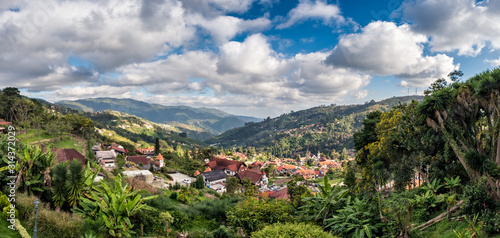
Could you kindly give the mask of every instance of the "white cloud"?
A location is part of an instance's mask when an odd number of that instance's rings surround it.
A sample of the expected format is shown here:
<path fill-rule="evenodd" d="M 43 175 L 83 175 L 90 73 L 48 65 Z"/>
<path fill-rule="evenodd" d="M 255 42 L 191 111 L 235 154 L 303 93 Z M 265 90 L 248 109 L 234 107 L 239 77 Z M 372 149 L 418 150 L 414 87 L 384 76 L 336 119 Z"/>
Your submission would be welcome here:
<path fill-rule="evenodd" d="M 433 52 L 449 52 L 457 50 L 459 55 L 477 56 L 485 46 L 489 45 L 493 49 L 497 50 L 500 49 L 500 12 L 500 1 L 484 1 L 480 2 L 473 0 L 459 0 L 447 1 L 425 0 L 417 0 L 415 1 L 405 1 L 399 10 L 402 14 L 404 19 L 412 23 L 412 29 L 417 32 L 430 36 L 431 40 L 429 43 Z"/>
<path fill-rule="evenodd" d="M 346 19 L 341 15 L 341 11 L 337 5 L 329 4 L 321 0 L 317 0 L 313 2 L 309 0 L 301 0 L 299 4 L 288 13 L 286 22 L 280 24 L 275 28 L 281 29 L 290 27 L 295 24 L 302 21 L 312 19 L 318 19 L 323 20 L 325 24 L 342 23 L 346 22 Z"/>
<path fill-rule="evenodd" d="M 426 36 L 412 31 L 409 25 L 396 26 L 396 24 L 391 22 L 382 22 L 372 22 L 363 28 L 361 33 L 342 36 L 332 53 L 327 59 L 327 63 L 339 67 L 347 67 L 371 74 L 384 76 L 393 75 L 405 80 L 401 83 L 407 86 L 427 86 L 439 78 L 446 77 L 448 73 L 459 67 L 453 64 L 453 58 L 442 54 L 434 56 L 424 56 L 423 51 L 424 45 L 428 40 Z"/>
<path fill-rule="evenodd" d="M 263 30 L 271 26 L 271 21 L 264 17 L 259 18 L 251 20 L 245 20 L 231 16 L 219 16 L 213 19 L 207 19 L 199 15 L 192 18 L 191 22 L 192 21 L 206 29 L 215 40 L 220 43 L 224 43 L 230 40 L 238 34 L 245 32 L 257 32 Z"/>
<path fill-rule="evenodd" d="M 498 59 L 488 60 L 487 58 L 485 61 L 486 63 L 490 63 L 493 67 L 499 67 L 500 65 L 500 58 Z"/>

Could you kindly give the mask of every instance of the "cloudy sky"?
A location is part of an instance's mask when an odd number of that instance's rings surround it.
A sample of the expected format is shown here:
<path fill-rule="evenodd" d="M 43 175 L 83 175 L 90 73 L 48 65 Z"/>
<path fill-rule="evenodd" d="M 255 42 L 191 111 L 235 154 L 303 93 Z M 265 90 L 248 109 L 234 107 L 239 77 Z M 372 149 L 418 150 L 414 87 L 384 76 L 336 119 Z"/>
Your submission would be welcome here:
<path fill-rule="evenodd" d="M 94 97 L 129 98 L 166 105 L 182 105 L 217 108 L 235 114 L 261 117 L 274 116 L 319 105 L 362 103 L 372 99 L 379 100 L 394 96 L 421 93 L 436 79 L 446 77 L 452 70 L 463 70 L 465 78 L 500 65 L 500 1 L 448 0 L 329 1 L 321 0 L 111 0 L 15 0 L 0 2 L 0 87 L 19 87 L 24 95 L 42 98 L 52 102 Z"/>

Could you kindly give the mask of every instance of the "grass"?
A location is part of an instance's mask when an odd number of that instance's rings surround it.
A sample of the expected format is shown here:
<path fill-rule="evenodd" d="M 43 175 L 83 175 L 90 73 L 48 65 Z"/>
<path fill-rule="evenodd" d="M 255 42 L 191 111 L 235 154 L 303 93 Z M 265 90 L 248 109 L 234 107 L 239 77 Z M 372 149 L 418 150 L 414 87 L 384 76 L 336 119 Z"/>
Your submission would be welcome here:
<path fill-rule="evenodd" d="M 21 238 L 21 237 L 17 231 L 9 229 L 8 226 L 11 225 L 8 221 L 2 218 L 0 220 L 0 238 Z"/>
<path fill-rule="evenodd" d="M 44 130 L 40 130 L 40 132 L 36 129 L 29 129 L 28 133 L 24 134 L 21 134 L 17 135 L 17 138 L 22 141 L 26 143 L 36 142 L 39 140 L 50 139 L 54 138 L 53 136 L 46 134 L 46 131 Z"/>
<path fill-rule="evenodd" d="M 63 140 L 52 142 L 48 144 L 53 145 L 58 148 L 71 148 L 75 149 L 81 153 L 85 154 L 85 152 L 83 150 L 83 145 L 81 142 L 77 141 L 70 137 L 70 138 L 65 137 L 65 139 Z"/>

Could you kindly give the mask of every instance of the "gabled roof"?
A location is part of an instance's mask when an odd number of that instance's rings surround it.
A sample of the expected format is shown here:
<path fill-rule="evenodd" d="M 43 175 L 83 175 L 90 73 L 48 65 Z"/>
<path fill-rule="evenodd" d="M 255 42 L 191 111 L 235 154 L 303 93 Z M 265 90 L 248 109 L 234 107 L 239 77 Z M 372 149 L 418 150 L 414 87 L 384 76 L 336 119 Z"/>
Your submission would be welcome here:
<path fill-rule="evenodd" d="M 255 185 L 256 184 L 261 180 L 262 176 L 260 173 L 252 172 L 254 171 L 246 170 L 248 171 L 243 171 L 238 173 L 237 175 L 240 180 L 250 179 L 251 183 Z"/>
<path fill-rule="evenodd" d="M 116 153 L 113 151 L 96 151 L 96 156 L 97 158 L 108 159 L 114 159 L 116 157 Z"/>
<path fill-rule="evenodd" d="M 215 181 L 222 179 L 224 179 L 228 177 L 226 173 L 224 171 L 220 170 L 216 170 L 214 171 L 204 172 L 203 175 L 204 179 L 205 179 L 210 182 Z"/>
<path fill-rule="evenodd" d="M 233 161 L 231 160 L 214 158 L 207 163 L 206 166 L 210 167 L 213 170 L 222 170 L 227 169 L 233 172 L 238 172 L 242 166 L 246 167 L 244 163 L 239 161 Z"/>
<path fill-rule="evenodd" d="M 207 167 L 204 172 L 209 172 L 213 170 L 209 167 Z"/>
<path fill-rule="evenodd" d="M 83 167 L 85 164 L 86 160 L 84 156 L 76 150 L 74 149 L 55 149 L 55 147 L 52 151 L 57 154 L 56 157 L 57 161 L 60 163 L 62 163 L 68 161 L 70 162 L 74 160 L 75 159 L 81 162 Z"/>
<path fill-rule="evenodd" d="M 196 176 L 200 175 L 201 174 L 197 169 L 193 175 Z"/>
<path fill-rule="evenodd" d="M 144 165 L 149 165 L 150 161 L 150 159 L 146 156 L 127 156 L 126 160 L 134 163 L 138 165 L 141 163 Z"/>
<path fill-rule="evenodd" d="M 284 188 L 280 190 L 270 194 L 269 195 L 270 198 L 283 199 L 289 199 L 289 196 L 287 192 L 287 188 Z"/>
<path fill-rule="evenodd" d="M 278 166 L 280 167 L 276 168 L 277 171 L 282 171 L 280 170 L 286 169 L 286 168 L 282 166 Z"/>

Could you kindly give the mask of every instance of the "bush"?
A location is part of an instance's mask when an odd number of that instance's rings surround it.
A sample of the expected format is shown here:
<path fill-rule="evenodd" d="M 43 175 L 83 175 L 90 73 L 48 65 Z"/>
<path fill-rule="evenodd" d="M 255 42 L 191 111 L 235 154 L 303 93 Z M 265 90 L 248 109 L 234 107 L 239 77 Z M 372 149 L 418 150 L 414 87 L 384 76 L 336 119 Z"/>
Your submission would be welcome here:
<path fill-rule="evenodd" d="M 48 207 L 45 206 L 38 209 L 37 226 L 38 233 L 40 237 L 80 237 L 80 231 L 83 222 L 82 218 L 78 216 L 74 216 L 70 213 L 50 210 Z M 34 225 L 34 221 L 32 218 L 30 223 Z"/>
<path fill-rule="evenodd" d="M 10 206 L 10 202 L 8 201 L 8 197 L 4 194 L 1 192 L 0 193 L 0 210 L 7 206 Z"/>
<path fill-rule="evenodd" d="M 289 223 L 284 224 L 276 223 L 277 224 L 270 225 L 265 227 L 261 230 L 253 233 L 252 236 L 254 238 L 278 238 L 283 237 L 306 238 L 334 238 L 333 235 L 322 230 L 321 227 L 314 225 L 302 223 L 297 224 Z"/>
<path fill-rule="evenodd" d="M 213 237 L 216 238 L 231 238 L 236 237 L 235 232 L 232 230 L 222 225 L 218 228 L 218 229 L 213 232 Z"/>
<path fill-rule="evenodd" d="M 4 207 L 3 209 L 2 216 L 5 219 L 10 219 L 10 215 L 12 215 L 8 213 L 10 210 L 10 204 L 11 206 L 10 202 L 9 205 Z M 14 209 L 15 213 L 15 218 L 17 218 L 19 213 L 17 209 Z"/>
<path fill-rule="evenodd" d="M 106 234 L 106 228 L 103 220 L 101 219 L 93 220 L 95 219 L 86 218 L 81 226 L 80 231 L 81 234 L 89 234 L 87 235 L 93 234 L 97 237 L 101 237 L 101 234 Z"/>
<path fill-rule="evenodd" d="M 189 238 L 213 238 L 213 236 L 211 232 L 207 230 L 202 228 L 203 229 L 200 229 L 189 231 Z"/>
<path fill-rule="evenodd" d="M 35 213 L 34 202 L 36 198 L 35 196 L 29 196 L 23 193 L 20 193 L 16 194 L 16 210 L 17 208 L 20 215 L 18 219 L 23 221 L 27 221 L 33 217 L 34 218 Z M 43 206 L 43 203 L 40 203 L 40 206 Z"/>
<path fill-rule="evenodd" d="M 170 199 L 172 199 L 176 200 L 178 195 L 177 192 L 173 192 L 170 196 Z"/>

